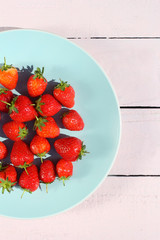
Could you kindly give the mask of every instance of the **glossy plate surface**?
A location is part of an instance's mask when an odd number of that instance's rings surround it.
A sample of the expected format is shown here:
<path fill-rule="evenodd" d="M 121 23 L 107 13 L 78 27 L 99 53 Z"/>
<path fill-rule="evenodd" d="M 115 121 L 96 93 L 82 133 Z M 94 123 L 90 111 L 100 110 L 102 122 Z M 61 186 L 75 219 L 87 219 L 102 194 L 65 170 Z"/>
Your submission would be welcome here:
<path fill-rule="evenodd" d="M 120 120 L 119 107 L 113 90 L 110 83 L 103 71 L 91 57 L 81 49 L 69 41 L 55 35 L 39 31 L 29 30 L 14 30 L 0 33 L 0 63 L 3 63 L 3 57 L 5 56 L 8 64 L 12 64 L 22 70 L 20 73 L 20 80 L 17 86 L 15 93 L 22 94 L 26 94 L 26 88 L 27 78 L 30 74 L 30 69 L 44 66 L 45 70 L 45 76 L 49 83 L 47 92 L 51 93 L 55 83 L 59 81 L 59 78 L 70 83 L 75 90 L 76 94 L 74 109 L 78 111 L 84 120 L 85 124 L 84 130 L 79 132 L 71 132 L 61 128 L 61 134 L 64 134 L 77 137 L 84 141 L 90 154 L 78 161 L 74 163 L 74 173 L 72 178 L 67 182 L 64 188 L 61 182 L 57 180 L 52 184 L 48 186 L 49 192 L 47 195 L 45 192 L 45 185 L 41 185 L 42 191 L 39 189 L 32 194 L 25 193 L 22 200 L 21 198 L 22 190 L 16 187 L 14 191 L 10 194 L 6 193 L 0 196 L 0 214 L 7 216 L 19 218 L 37 218 L 56 214 L 66 210 L 78 204 L 92 193 L 104 179 L 108 173 L 115 158 L 119 144 L 120 134 Z M 5 139 L 2 130 L 0 140 L 7 142 L 11 149 L 13 142 Z M 54 151 L 46 158 L 57 161 L 59 156 L 54 155 Z M 3 115 L 0 127 L 1 129 L 6 117 Z M 40 159 L 35 159 L 35 162 L 40 163 Z M 54 141 L 50 140 L 52 147 Z"/>

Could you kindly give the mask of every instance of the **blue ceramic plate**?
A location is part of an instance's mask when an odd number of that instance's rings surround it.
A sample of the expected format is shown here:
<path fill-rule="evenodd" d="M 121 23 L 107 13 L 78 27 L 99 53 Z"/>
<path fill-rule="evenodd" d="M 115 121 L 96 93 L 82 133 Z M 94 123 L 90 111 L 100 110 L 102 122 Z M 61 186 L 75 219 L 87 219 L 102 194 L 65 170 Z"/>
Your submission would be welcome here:
<path fill-rule="evenodd" d="M 78 132 L 74 132 L 61 128 L 61 137 L 63 134 L 77 137 L 84 141 L 90 154 L 78 161 L 74 163 L 74 173 L 72 178 L 66 182 L 65 188 L 61 182 L 56 179 L 54 183 L 48 186 L 49 190 L 47 195 L 45 191 L 45 185 L 41 184 L 41 188 L 32 194 L 25 193 L 21 200 L 22 190 L 17 187 L 10 194 L 6 193 L 0 196 L 0 214 L 3 215 L 18 218 L 38 218 L 56 214 L 71 208 L 81 202 L 93 192 L 106 177 L 112 165 L 116 155 L 119 144 L 120 136 L 120 118 L 119 109 L 116 97 L 111 85 L 103 71 L 91 57 L 81 49 L 74 44 L 67 40 L 55 35 L 39 31 L 29 30 L 14 30 L 0 33 L 0 63 L 3 63 L 3 57 L 5 56 L 8 64 L 12 64 L 20 69 L 19 74 L 20 79 L 15 92 L 17 94 L 27 94 L 26 89 L 27 79 L 31 73 L 29 73 L 37 67 L 45 67 L 45 76 L 49 83 L 47 92 L 51 93 L 55 83 L 59 81 L 59 78 L 70 83 L 74 87 L 76 94 L 74 110 L 75 108 L 83 118 L 85 123 L 85 127 L 83 131 Z M 5 141 L 10 151 L 12 147 L 13 142 L 6 139 L 1 129 L 0 131 L 1 135 L 0 140 Z M 52 149 L 47 158 L 56 162 L 59 158 Z M 5 121 L 9 120 L 4 113 L 2 117 L 0 128 Z M 40 159 L 35 159 L 36 164 L 40 165 Z M 60 122 L 58 114 L 55 119 Z M 50 140 L 51 144 L 53 148 L 53 140 Z M 31 122 L 29 128 L 33 127 Z"/>

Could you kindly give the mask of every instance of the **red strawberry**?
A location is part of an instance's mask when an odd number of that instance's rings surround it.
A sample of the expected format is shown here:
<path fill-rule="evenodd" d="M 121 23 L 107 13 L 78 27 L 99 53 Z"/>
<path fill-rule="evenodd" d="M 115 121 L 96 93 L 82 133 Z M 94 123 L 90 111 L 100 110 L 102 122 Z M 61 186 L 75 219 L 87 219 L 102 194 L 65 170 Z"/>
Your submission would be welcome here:
<path fill-rule="evenodd" d="M 3 127 L 2 126 L 4 132 L 7 137 L 14 141 L 18 141 L 22 140 L 27 136 L 28 132 L 28 130 L 25 124 L 20 122 L 12 121 L 9 122 L 4 124 Z"/>
<path fill-rule="evenodd" d="M 65 128 L 70 130 L 73 131 L 78 131 L 83 130 L 84 126 L 84 124 L 83 120 L 80 115 L 79 115 L 77 111 L 73 110 L 69 110 L 69 111 L 64 113 L 62 119 L 63 124 Z"/>
<path fill-rule="evenodd" d="M 33 154 L 34 154 L 40 157 L 41 158 L 41 162 L 43 162 L 42 157 L 45 157 L 46 153 L 48 153 L 50 150 L 50 145 L 47 139 L 39 136 L 40 135 L 35 135 L 30 144 L 30 148 Z"/>
<path fill-rule="evenodd" d="M 46 94 L 42 96 L 36 101 L 36 109 L 42 117 L 43 116 L 52 116 L 56 114 L 56 113 L 60 111 L 61 107 L 61 105 L 53 96 L 49 94 Z"/>
<path fill-rule="evenodd" d="M 21 122 L 25 122 L 30 121 L 36 118 L 37 114 L 38 115 L 36 111 L 32 105 L 33 105 L 31 101 L 28 97 L 21 95 L 18 96 L 14 98 L 13 99 L 9 107 L 9 113 L 11 118 L 15 121 Z"/>
<path fill-rule="evenodd" d="M 34 159 L 34 156 L 27 144 L 22 141 L 16 141 L 18 142 L 14 142 L 10 157 L 11 161 L 13 165 L 20 168 L 24 168 L 27 172 L 26 168 L 29 166 L 30 166 Z"/>
<path fill-rule="evenodd" d="M 53 92 L 54 97 L 63 105 L 66 107 L 71 108 L 74 106 L 75 102 L 74 100 L 75 96 L 75 92 L 73 88 L 68 83 L 61 80 L 60 79 L 60 84 L 58 84 L 55 88 Z"/>
<path fill-rule="evenodd" d="M 0 172 L 0 183 L 3 181 L 1 180 L 5 180 L 5 172 L 1 171 L 3 172 Z"/>
<path fill-rule="evenodd" d="M 55 149 L 60 156 L 65 159 L 69 161 L 76 161 L 78 159 L 82 159 L 82 156 L 85 156 L 88 152 L 86 151 L 86 147 L 81 140 L 75 137 L 65 137 L 67 138 L 62 138 L 55 141 L 54 144 Z"/>
<path fill-rule="evenodd" d="M 37 133 L 40 137 L 49 138 L 54 138 L 58 136 L 60 132 L 59 128 L 55 121 L 52 117 L 48 117 L 44 118 L 41 117 L 36 119 L 34 127 L 35 127 Z"/>
<path fill-rule="evenodd" d="M 68 179 L 72 176 L 73 172 L 73 165 L 71 161 L 67 161 L 67 160 L 62 159 L 60 160 L 59 160 L 56 166 L 56 171 L 58 175 L 60 181 L 61 179 L 63 182 L 64 187 L 65 185 L 65 180 L 70 180 Z"/>
<path fill-rule="evenodd" d="M 25 191 L 29 192 L 30 193 L 31 193 L 37 190 L 39 186 L 39 182 L 38 171 L 37 167 L 34 165 L 33 165 L 27 168 L 28 175 L 24 170 L 20 176 L 19 180 L 19 184 L 24 190 L 21 197 L 22 198 Z"/>
<path fill-rule="evenodd" d="M 7 167 L 2 167 L 2 165 L 0 165 L 0 188 L 2 188 L 2 195 L 6 189 L 9 192 L 14 189 L 11 188 L 16 184 L 17 180 L 17 173 L 14 167 L 10 165 L 6 166 Z"/>
<path fill-rule="evenodd" d="M 44 183 L 46 184 L 46 191 L 48 194 L 48 184 L 53 182 L 54 181 L 56 176 L 55 169 L 54 165 L 53 165 L 52 161 L 48 160 L 46 160 L 41 164 L 40 168 L 39 177 L 40 175 L 40 180 Z"/>
<path fill-rule="evenodd" d="M 7 148 L 3 142 L 0 142 L 0 160 L 1 160 L 5 158 L 6 158 L 6 157 L 8 153 Z"/>
<path fill-rule="evenodd" d="M 17 173 L 15 167 L 11 165 L 8 165 L 4 171 L 6 176 L 6 180 L 8 177 L 8 180 L 12 182 L 13 183 L 15 183 L 12 185 L 15 185 L 17 181 Z"/>
<path fill-rule="evenodd" d="M 15 88 L 16 88 L 16 87 L 18 80 L 18 72 L 16 68 L 15 69 L 12 65 L 8 65 L 6 64 L 6 60 L 4 57 L 4 64 L 0 69 L 0 84 L 1 84 L 8 89 L 11 90 Z"/>
<path fill-rule="evenodd" d="M 44 71 L 44 67 L 42 68 L 42 72 L 40 68 L 36 68 L 38 69 L 34 72 L 34 75 L 30 76 L 29 80 L 28 78 L 27 86 L 29 95 L 33 97 L 40 96 L 45 90 L 47 85 L 47 81 L 44 77 L 43 75 Z"/>
<path fill-rule="evenodd" d="M 10 103 L 11 102 L 13 97 L 13 93 L 7 89 L 3 88 L 0 88 L 0 111 L 4 112 L 8 112 L 8 105 L 7 107 L 6 103 Z"/>

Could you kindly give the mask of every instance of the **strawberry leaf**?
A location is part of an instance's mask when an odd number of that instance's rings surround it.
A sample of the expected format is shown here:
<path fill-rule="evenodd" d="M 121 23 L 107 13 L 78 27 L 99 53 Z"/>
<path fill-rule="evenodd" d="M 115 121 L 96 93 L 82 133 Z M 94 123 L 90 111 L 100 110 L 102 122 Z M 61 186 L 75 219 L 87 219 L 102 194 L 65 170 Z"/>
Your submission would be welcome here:
<path fill-rule="evenodd" d="M 11 65 L 7 65 L 6 62 L 6 58 L 4 56 L 4 63 L 2 67 L 0 67 L 1 72 L 2 71 L 6 71 L 11 68 L 13 68 L 13 66 Z"/>
<path fill-rule="evenodd" d="M 70 179 L 71 176 L 66 177 L 64 176 L 61 177 L 57 179 L 60 181 L 63 181 L 63 186 L 65 186 L 65 181 Z"/>
<path fill-rule="evenodd" d="M 38 117 L 40 118 L 36 117 L 36 120 L 34 124 L 34 129 L 38 128 L 41 132 L 42 130 L 41 126 L 42 127 L 46 125 L 44 124 L 49 121 L 44 117 Z"/>
<path fill-rule="evenodd" d="M 7 94 L 7 93 L 9 90 L 5 88 L 0 88 L 0 95 L 3 94 Z"/>
<path fill-rule="evenodd" d="M 32 163 L 28 164 L 27 164 L 26 162 L 22 165 L 20 165 L 16 167 L 21 168 L 25 170 L 28 176 L 27 166 L 28 167 L 32 165 Z"/>
<path fill-rule="evenodd" d="M 37 154 L 38 158 L 39 156 L 41 160 L 41 163 L 43 163 L 43 159 L 41 158 L 45 157 L 47 152 L 45 150 L 45 152 Z"/>
<path fill-rule="evenodd" d="M 65 82 L 60 79 L 60 83 L 54 88 L 57 89 L 61 89 L 63 91 L 68 87 L 71 85 L 66 82 L 68 81 Z"/>
<path fill-rule="evenodd" d="M 42 109 L 41 111 L 41 106 L 46 104 L 43 102 L 41 102 L 42 98 L 41 96 L 37 101 L 36 99 L 36 110 L 41 113 L 43 114 Z"/>
<path fill-rule="evenodd" d="M 17 95 L 16 98 L 15 96 L 9 106 L 9 113 L 10 115 L 13 111 L 17 113 L 18 113 L 18 109 L 15 107 L 15 103 L 18 97 Z"/>
<path fill-rule="evenodd" d="M 25 192 L 27 192 L 31 194 L 32 194 L 32 191 L 28 189 L 22 188 L 20 188 L 24 191 L 23 192 L 21 196 L 21 200 Z"/>
<path fill-rule="evenodd" d="M 84 156 L 88 153 L 89 153 L 86 149 L 86 145 L 83 144 L 83 141 L 82 143 L 82 147 L 80 152 L 78 158 L 79 159 L 81 160 L 83 156 Z"/>
<path fill-rule="evenodd" d="M 19 137 L 22 141 L 28 134 L 28 129 L 26 127 L 22 128 L 19 127 L 19 132 L 18 139 Z"/>
<path fill-rule="evenodd" d="M 0 171 L 2 171 L 6 169 L 7 167 L 8 166 L 4 166 L 3 167 L 2 162 L 0 162 Z"/>
<path fill-rule="evenodd" d="M 9 193 L 14 190 L 12 189 L 13 185 L 17 182 L 11 182 L 8 178 L 7 176 L 6 180 L 2 179 L 0 179 L 1 183 L 0 184 L 0 188 L 2 188 L 2 193 L 3 195 L 6 189 Z"/>
<path fill-rule="evenodd" d="M 43 75 L 44 71 L 44 67 L 42 67 L 42 72 L 41 70 L 38 66 L 34 73 L 33 79 L 37 79 L 35 78 L 42 79 L 40 78 L 44 79 L 44 82 L 46 82 L 46 80 Z"/>

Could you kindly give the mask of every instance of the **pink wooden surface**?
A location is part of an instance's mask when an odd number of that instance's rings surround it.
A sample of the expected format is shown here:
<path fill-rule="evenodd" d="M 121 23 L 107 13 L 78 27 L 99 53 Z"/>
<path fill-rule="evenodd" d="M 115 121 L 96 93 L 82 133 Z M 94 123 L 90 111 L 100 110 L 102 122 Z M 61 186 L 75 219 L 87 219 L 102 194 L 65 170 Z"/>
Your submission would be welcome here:
<path fill-rule="evenodd" d="M 87 1 L 42 0 L 14 1 L 6 0 L 0 4 L 0 31 L 5 30 L 7 26 L 39 29 L 72 38 L 71 40 L 87 51 L 101 64 L 115 88 L 121 106 L 127 108 L 121 109 L 122 119 L 122 139 L 118 156 L 109 176 L 99 188 L 86 200 L 78 206 L 62 214 L 47 218 L 35 220 L 20 220 L 0 217 L 1 226 L 0 239 L 12 240 L 47 240 L 65 238 L 66 240 L 79 239 L 89 240 L 106 239 L 114 240 L 121 239 L 127 240 L 152 239 L 159 239 L 160 235 L 159 224 L 160 210 L 159 206 L 160 198 L 160 165 L 159 161 L 160 157 L 159 139 L 160 131 L 160 109 L 155 107 L 160 107 L 160 31 L 158 23 L 160 19 L 160 1 L 144 0 L 113 0 Z M 96 36 L 105 38 L 91 39 Z M 148 107 L 143 109 L 139 106 Z M 129 39 L 120 39 L 126 37 Z"/>

